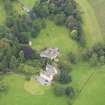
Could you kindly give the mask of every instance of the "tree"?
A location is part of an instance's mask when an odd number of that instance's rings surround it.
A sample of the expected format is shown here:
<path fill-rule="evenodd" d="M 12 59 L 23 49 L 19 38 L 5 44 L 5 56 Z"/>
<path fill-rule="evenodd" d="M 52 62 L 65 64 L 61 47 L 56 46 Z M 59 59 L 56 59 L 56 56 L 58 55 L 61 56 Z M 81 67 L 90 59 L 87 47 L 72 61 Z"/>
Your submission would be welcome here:
<path fill-rule="evenodd" d="M 60 72 L 59 76 L 58 77 L 58 81 L 63 84 L 67 84 L 67 83 L 71 82 L 71 78 L 67 72 L 65 70 L 61 69 Z"/>
<path fill-rule="evenodd" d="M 37 37 L 37 36 L 40 32 L 41 29 L 46 27 L 45 21 L 42 19 L 35 19 L 32 24 L 32 29 L 31 33 L 32 37 Z"/>
<path fill-rule="evenodd" d="M 24 56 L 24 52 L 21 50 L 19 53 L 19 63 L 23 63 L 25 60 Z"/>
<path fill-rule="evenodd" d="M 55 95 L 57 96 L 61 96 L 65 95 L 65 88 L 59 87 L 55 87 L 54 90 Z"/>
<path fill-rule="evenodd" d="M 99 59 L 101 64 L 105 64 L 105 56 L 100 56 L 100 58 Z"/>
<path fill-rule="evenodd" d="M 65 21 L 66 17 L 64 13 L 63 12 L 54 16 L 54 22 L 58 25 L 64 25 L 65 23 Z"/>
<path fill-rule="evenodd" d="M 6 56 L 3 57 L 2 61 L 0 62 L 0 69 L 3 70 L 3 72 L 7 72 L 5 71 L 7 69 L 9 68 L 8 65 L 10 65 L 8 64 L 8 60 Z M 5 69 L 5 70 L 4 69 Z"/>
<path fill-rule="evenodd" d="M 64 9 L 64 10 L 66 14 L 67 16 L 68 14 L 68 16 L 73 14 L 74 9 L 75 10 L 74 6 L 75 8 L 74 3 L 75 3 L 74 0 L 66 0 L 66 5 Z"/>
<path fill-rule="evenodd" d="M 68 16 L 67 20 L 66 21 L 66 26 L 71 30 L 77 30 L 81 32 L 81 22 L 77 20 L 74 16 Z"/>
<path fill-rule="evenodd" d="M 15 56 L 12 56 L 10 61 L 9 66 L 11 69 L 16 69 L 18 65 L 18 62 Z"/>
<path fill-rule="evenodd" d="M 76 64 L 77 60 L 76 62 L 76 58 L 75 53 L 74 55 L 71 51 L 69 55 L 68 53 L 68 60 L 69 60 L 71 64 Z"/>
<path fill-rule="evenodd" d="M 49 0 L 40 0 L 40 3 L 47 2 Z"/>
<path fill-rule="evenodd" d="M 11 0 L 4 0 L 4 6 L 7 14 L 11 14 L 12 6 Z"/>
<path fill-rule="evenodd" d="M 89 48 L 91 49 L 87 49 L 83 51 L 81 55 L 83 60 L 86 61 L 88 61 L 92 55 L 93 53 L 93 49 Z"/>
<path fill-rule="evenodd" d="M 38 17 L 43 18 L 48 16 L 49 14 L 48 4 L 46 3 L 39 3 L 37 2 L 33 8 L 33 10 L 36 14 Z"/>
<path fill-rule="evenodd" d="M 90 62 L 91 66 L 96 66 L 98 61 L 98 59 L 97 54 L 93 53 L 92 57 L 90 58 Z"/>
<path fill-rule="evenodd" d="M 71 34 L 71 38 L 75 40 L 78 40 L 78 31 L 76 30 L 72 30 Z"/>
<path fill-rule="evenodd" d="M 65 91 L 65 94 L 70 97 L 72 98 L 73 97 L 75 93 L 73 88 L 71 87 L 67 87 Z"/>

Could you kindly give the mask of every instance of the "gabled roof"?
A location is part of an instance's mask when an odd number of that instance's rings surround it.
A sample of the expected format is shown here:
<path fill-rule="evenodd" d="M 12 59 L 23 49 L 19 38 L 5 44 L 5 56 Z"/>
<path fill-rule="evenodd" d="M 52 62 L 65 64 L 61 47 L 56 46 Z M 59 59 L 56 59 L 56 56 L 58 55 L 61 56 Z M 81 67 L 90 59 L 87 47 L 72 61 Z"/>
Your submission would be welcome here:
<path fill-rule="evenodd" d="M 57 71 L 55 67 L 51 65 L 47 64 L 46 67 L 46 71 L 47 73 L 53 75 L 51 74 L 56 74 L 56 70 Z"/>
<path fill-rule="evenodd" d="M 51 84 L 52 81 L 55 74 L 57 74 L 57 71 L 55 67 L 51 65 L 47 64 L 46 67 L 46 69 L 40 72 L 40 74 L 37 78 L 38 81 L 42 84 L 47 84 L 45 85 Z M 47 82 L 46 83 L 46 81 L 47 81 Z"/>
<path fill-rule="evenodd" d="M 47 48 L 47 49 L 43 51 L 40 55 L 42 57 L 53 59 L 55 59 L 59 54 L 59 49 L 57 48 Z"/>

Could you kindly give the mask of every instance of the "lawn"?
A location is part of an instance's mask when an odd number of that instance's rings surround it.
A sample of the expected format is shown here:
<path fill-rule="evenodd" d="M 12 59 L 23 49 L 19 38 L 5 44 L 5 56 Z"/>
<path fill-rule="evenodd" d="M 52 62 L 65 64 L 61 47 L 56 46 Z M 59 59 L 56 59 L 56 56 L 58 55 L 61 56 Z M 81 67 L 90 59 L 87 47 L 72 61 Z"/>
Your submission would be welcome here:
<path fill-rule="evenodd" d="M 50 87 L 41 86 L 38 82 L 34 80 L 29 80 L 31 81 L 26 81 L 24 85 L 24 89 L 29 93 L 33 95 L 44 95 L 45 94 L 45 90 L 49 88 Z"/>
<path fill-rule="evenodd" d="M 9 85 L 9 91 L 6 93 L 1 95 L 0 100 L 0 105 L 67 105 L 66 97 L 57 97 L 52 93 L 51 88 L 52 87 L 43 87 L 43 88 L 40 86 L 35 82 L 35 85 L 33 84 L 32 86 L 33 88 L 33 85 L 35 86 L 35 89 L 38 89 L 33 91 L 35 92 L 35 93 L 39 91 L 39 93 L 40 93 L 42 94 L 32 94 L 26 90 L 24 89 L 24 85 L 25 85 L 27 81 L 24 78 L 24 77 L 18 75 L 12 74 L 8 74 L 10 75 L 6 75 L 3 80 L 5 82 Z M 41 93 L 43 92 L 43 94 Z M 30 86 L 30 83 L 29 84 Z M 33 90 L 32 88 L 31 89 Z"/>
<path fill-rule="evenodd" d="M 93 9 L 89 3 L 88 0 L 77 0 L 78 5 L 79 4 L 81 12 L 82 12 L 83 26 L 84 33 L 87 45 L 87 47 L 89 47 L 95 44 L 95 43 L 102 42 L 103 42 L 103 37 L 101 31 L 101 29 L 98 23 L 97 18 L 95 14 Z M 96 0 L 92 0 L 94 1 Z"/>
<path fill-rule="evenodd" d="M 88 0 L 94 11 L 96 16 L 97 16 L 97 19 L 100 26 L 101 28 L 102 34 L 105 38 L 105 11 L 104 13 L 105 9 L 105 0 Z"/>
<path fill-rule="evenodd" d="M 14 74 L 9 74 L 4 77 L 3 81 L 9 85 L 9 90 L 7 93 L 3 94 L 1 94 L 0 100 L 0 104 L 3 105 L 40 105 L 68 105 L 67 102 L 67 97 L 57 97 L 53 94 L 52 89 L 53 88 L 49 86 L 47 87 L 41 86 L 40 84 L 35 81 L 31 80 L 32 81 L 26 81 L 24 77 Z M 93 68 L 88 65 L 89 64 L 84 63 L 80 63 L 73 67 L 73 71 L 71 72 L 72 78 L 73 80 L 72 85 L 75 89 L 77 92 L 76 98 L 73 101 L 73 105 L 105 105 L 104 103 L 105 103 L 104 97 L 105 97 L 104 91 L 105 89 L 105 70 L 104 72 L 105 67 L 105 66 L 104 66 L 100 68 Z M 82 88 L 82 90 L 79 94 L 79 92 Z M 93 74 L 91 77 L 90 79 L 90 76 L 92 74 Z"/>
<path fill-rule="evenodd" d="M 51 47 L 56 47 L 60 49 L 60 52 L 61 56 L 65 56 L 66 55 L 70 52 L 72 51 L 73 52 L 77 52 L 77 51 L 79 47 L 77 43 L 70 38 L 70 34 L 68 30 L 66 28 L 57 26 L 52 22 L 47 20 L 47 27 L 41 31 L 40 35 L 36 38 L 34 39 L 33 37 L 32 42 L 32 47 L 35 49 L 40 50 L 44 48 Z"/>

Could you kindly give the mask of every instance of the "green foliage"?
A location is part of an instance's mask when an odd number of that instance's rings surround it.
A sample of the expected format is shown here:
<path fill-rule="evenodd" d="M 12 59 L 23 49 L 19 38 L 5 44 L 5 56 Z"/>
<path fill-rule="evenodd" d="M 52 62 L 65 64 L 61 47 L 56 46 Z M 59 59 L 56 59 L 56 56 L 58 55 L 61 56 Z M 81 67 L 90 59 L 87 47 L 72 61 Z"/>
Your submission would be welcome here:
<path fill-rule="evenodd" d="M 101 56 L 99 59 L 99 60 L 101 64 L 105 64 L 105 56 Z"/>
<path fill-rule="evenodd" d="M 32 37 L 35 37 L 40 33 L 41 29 L 46 27 L 46 23 L 45 22 L 43 19 L 37 19 L 33 21 L 32 24 L 32 28 L 33 26 L 32 31 L 32 35 L 31 33 Z"/>
<path fill-rule="evenodd" d="M 71 52 L 70 52 L 67 57 L 68 57 L 68 61 L 69 60 L 71 64 L 76 64 L 77 62 L 76 55 Z"/>
<path fill-rule="evenodd" d="M 25 77 L 26 80 L 29 81 L 31 80 L 31 75 L 30 74 L 26 74 Z"/>
<path fill-rule="evenodd" d="M 66 21 L 66 24 L 69 29 L 74 30 L 74 29 L 77 30 L 79 29 L 78 24 L 78 20 L 73 17 L 74 16 L 69 16 Z"/>
<path fill-rule="evenodd" d="M 61 96 L 65 95 L 65 88 L 59 87 L 55 87 L 54 90 L 55 95 L 57 96 Z"/>
<path fill-rule="evenodd" d="M 64 13 L 63 12 L 59 14 L 57 14 L 52 18 L 54 18 L 53 21 L 58 25 L 64 25 L 65 23 L 65 21 L 66 17 Z"/>
<path fill-rule="evenodd" d="M 74 89 L 71 87 L 67 87 L 65 91 L 65 93 L 68 97 L 72 98 L 75 94 Z"/>
<path fill-rule="evenodd" d="M 12 56 L 10 60 L 9 67 L 11 69 L 15 69 L 15 71 L 18 66 L 18 61 L 15 56 Z"/>
<path fill-rule="evenodd" d="M 37 2 L 33 8 L 33 10 L 37 15 L 39 17 L 43 18 L 44 16 L 44 18 L 48 16 L 49 15 L 48 2 L 47 4 L 44 0 L 45 3 L 39 2 L 41 3 Z"/>
<path fill-rule="evenodd" d="M 78 31 L 76 30 L 72 30 L 71 34 L 71 38 L 75 40 L 78 40 Z"/>
<path fill-rule="evenodd" d="M 15 43 L 13 39 L 13 41 L 6 38 L 2 38 L 1 40 L 0 38 L 0 46 L 1 44 L 0 49 L 0 67 L 1 71 L 5 72 L 9 70 L 11 67 L 12 69 L 17 67 L 18 62 L 16 58 L 17 54 L 17 50 L 19 47 L 17 43 L 16 42 Z"/>
<path fill-rule="evenodd" d="M 54 89 L 54 94 L 57 96 L 62 96 L 66 95 L 66 96 L 70 98 L 68 99 L 72 99 L 75 94 L 74 89 L 71 87 L 67 87 L 55 86 Z"/>
<path fill-rule="evenodd" d="M 19 58 L 18 58 L 20 63 L 23 63 L 25 60 L 24 56 L 24 52 L 22 51 L 21 51 L 19 53 Z"/>
<path fill-rule="evenodd" d="M 58 81 L 62 84 L 66 84 L 72 81 L 70 76 L 69 75 L 66 70 L 62 69 L 61 68 L 60 73 L 58 76 Z"/>
<path fill-rule="evenodd" d="M 91 65 L 96 66 L 98 64 L 103 64 L 101 65 L 105 64 L 104 57 L 105 59 L 105 48 L 104 44 L 97 43 L 97 44 L 93 46 L 93 47 L 86 50 L 82 53 L 82 57 L 84 61 L 90 61 L 91 63 Z"/>
<path fill-rule="evenodd" d="M 96 66 L 98 61 L 97 54 L 93 54 L 90 60 L 90 62 L 92 66 Z"/>
<path fill-rule="evenodd" d="M 23 73 L 27 75 L 36 74 L 39 72 L 40 68 L 36 66 L 36 67 L 31 66 L 26 64 L 20 64 L 19 68 L 18 69 L 20 73 Z"/>
<path fill-rule="evenodd" d="M 80 32 L 81 32 L 81 20 L 79 12 L 77 9 L 76 2 L 73 0 L 63 0 L 65 1 L 61 0 L 62 1 L 56 0 L 57 1 L 53 0 L 48 0 L 50 1 L 45 0 L 43 1 L 37 2 L 33 8 L 33 12 L 37 15 L 37 17 L 43 18 L 47 17 L 45 18 L 49 18 L 54 21 L 57 25 L 61 25 L 66 26 L 71 30 L 75 29 Z"/>

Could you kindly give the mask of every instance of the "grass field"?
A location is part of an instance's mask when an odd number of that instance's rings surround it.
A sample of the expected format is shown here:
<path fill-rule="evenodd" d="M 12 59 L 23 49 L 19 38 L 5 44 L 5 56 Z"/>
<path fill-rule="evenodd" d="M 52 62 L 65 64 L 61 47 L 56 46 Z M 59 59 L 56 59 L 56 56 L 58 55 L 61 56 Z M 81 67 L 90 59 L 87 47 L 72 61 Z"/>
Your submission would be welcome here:
<path fill-rule="evenodd" d="M 8 92 L 4 94 L 0 94 L 0 105 L 67 105 L 66 97 L 57 97 L 52 93 L 51 88 L 45 89 L 43 88 L 44 93 L 41 95 L 37 94 L 39 95 L 33 95 L 28 92 L 24 89 L 24 85 L 26 82 L 24 78 L 20 76 L 13 74 L 15 75 L 11 74 L 10 75 L 6 75 L 3 80 L 5 82 L 9 85 L 9 90 Z M 39 92 L 40 90 L 41 89 L 36 88 L 37 89 L 38 89 Z"/>
<path fill-rule="evenodd" d="M 78 64 L 74 66 L 73 65 L 73 69 L 71 73 L 72 75 L 73 83 L 72 81 L 73 88 L 74 86 L 77 91 L 78 91 L 82 90 L 81 89 L 89 78 L 92 73 L 94 73 L 94 68 L 92 68 L 88 65 L 90 64 L 84 63 L 83 62 Z"/>
<path fill-rule="evenodd" d="M 105 105 L 105 99 L 104 101 L 105 93 L 104 94 L 105 86 L 105 81 L 102 79 L 105 78 L 105 67 L 99 68 L 94 68 L 94 69 L 90 67 L 90 68 L 87 66 L 82 64 L 73 68 L 77 70 L 73 70 L 72 74 L 73 82 L 74 87 L 78 88 L 80 92 L 80 93 L 78 92 L 76 99 L 74 99 L 73 105 Z M 104 40 L 104 36 L 102 35 L 100 26 L 97 19 L 97 15 L 95 15 L 94 10 L 91 6 L 91 3 L 88 2 L 88 0 L 77 0 L 78 4 L 79 4 L 81 9 L 82 9 L 83 15 L 82 13 L 83 20 L 84 24 L 83 22 L 84 33 L 86 38 L 87 44 L 87 46 L 91 46 L 98 42 L 103 42 Z M 90 0 L 93 2 L 99 2 L 94 0 Z M 104 21 L 104 19 L 100 18 L 103 19 L 100 21 Z M 103 11 L 101 10 L 101 12 L 105 12 Z M 101 5 L 100 6 L 101 8 Z M 87 71 L 89 72 L 86 72 Z"/>
<path fill-rule="evenodd" d="M 9 89 L 7 93 L 3 94 L 0 94 L 0 105 L 68 105 L 67 102 L 67 97 L 56 97 L 51 90 L 53 88 L 51 87 L 42 87 L 34 81 L 29 81 L 27 82 L 24 77 L 18 75 L 12 74 L 8 75 L 6 75 L 3 80 L 5 82 L 9 85 Z M 105 66 L 104 66 L 100 68 L 94 68 L 85 63 L 78 63 L 77 65 L 73 66 L 73 71 L 72 69 L 71 75 L 73 80 L 72 84 L 75 89 L 77 92 L 77 94 L 73 101 L 73 105 L 105 105 L 105 99 L 104 101 L 105 93 Z M 37 38 L 33 39 L 29 39 L 32 40 L 32 47 L 35 49 L 40 50 L 46 47 L 58 47 L 60 50 L 61 57 L 65 57 L 71 51 L 77 54 L 81 53 L 78 44 L 74 41 L 70 39 L 69 31 L 65 28 L 56 26 L 53 22 L 46 20 L 47 22 L 47 28 L 42 30 L 40 34 Z M 77 0 L 78 3 L 82 12 L 84 13 L 82 14 L 83 20 L 83 24 L 84 34 L 86 41 L 87 47 L 89 47 L 93 45 L 98 42 L 103 42 L 103 36 L 101 32 L 102 32 L 100 26 L 102 23 L 96 20 L 104 21 L 104 17 L 100 18 L 96 15 L 98 15 L 98 10 L 95 6 L 99 3 L 101 7 L 101 6 L 104 1 L 100 0 L 94 1 L 96 0 L 90 0 L 91 4 L 86 0 Z M 23 4 L 24 3 L 30 8 L 32 7 L 35 1 L 36 0 L 22 0 Z M 0 6 L 0 23 L 1 23 L 6 19 L 2 17 L 4 16 L 5 18 L 5 14 L 2 10 L 2 6 Z M 93 1 L 97 3 L 93 5 Z M 99 16 L 103 16 L 101 12 Z M 93 9 L 91 6 L 92 3 Z M 103 9 L 105 7 L 103 6 L 102 6 Z M 102 12 L 100 8 L 99 10 Z M 95 14 L 94 12 L 95 9 Z"/>
<path fill-rule="evenodd" d="M 37 82 L 33 81 L 27 81 L 21 76 L 13 74 L 9 74 L 4 77 L 3 81 L 9 85 L 9 90 L 8 92 L 4 94 L 0 94 L 0 104 L 3 105 L 40 105 L 44 105 L 42 104 L 49 105 L 68 105 L 67 102 L 67 98 L 65 97 L 57 97 L 52 93 L 51 88 L 52 87 L 44 87 L 38 84 Z M 77 90 L 77 96 L 73 101 L 73 105 L 105 105 L 105 99 L 104 101 L 105 93 L 104 95 L 105 85 L 105 70 L 104 72 L 105 66 L 101 67 L 99 71 L 99 68 L 93 68 L 88 65 L 89 64 L 82 63 L 81 65 L 81 63 L 73 67 L 73 71 L 71 73 L 73 81 L 72 83 L 73 87 Z M 94 72 L 92 77 L 90 79 L 90 75 Z M 81 89 L 82 87 L 82 90 L 79 94 L 79 92 Z M 95 73 L 94 71 L 96 71 Z"/>
<path fill-rule="evenodd" d="M 105 67 L 103 67 L 99 70 L 96 69 L 96 72 L 94 74 L 90 79 L 85 85 L 81 92 L 75 100 L 73 105 L 105 105 L 105 98 L 104 100 L 105 94 L 105 78 L 104 80 L 105 76 L 105 70 L 104 72 L 105 68 Z"/>
<path fill-rule="evenodd" d="M 77 0 L 78 5 L 79 4 L 81 11 L 83 14 L 82 13 L 83 25 L 84 33 L 87 45 L 89 47 L 95 44 L 95 43 L 102 42 L 103 42 L 103 37 L 101 31 L 101 29 L 99 25 L 95 14 L 93 9 L 89 3 L 88 0 Z"/>
<path fill-rule="evenodd" d="M 94 11 L 96 16 L 97 16 L 97 19 L 99 24 L 101 28 L 102 34 L 104 37 L 105 39 L 105 12 L 104 14 L 105 8 L 105 0 L 88 0 Z"/>
<path fill-rule="evenodd" d="M 78 47 L 79 47 L 76 42 L 71 39 L 69 34 L 70 34 L 68 30 L 66 28 L 57 26 L 52 22 L 51 21 L 47 21 L 47 28 L 41 31 L 40 35 L 36 38 L 34 39 L 32 39 L 32 47 L 38 50 L 48 47 L 57 47 L 61 50 L 60 51 L 61 56 L 65 56 L 66 55 L 70 52 L 72 51 L 73 52 L 77 52 Z"/>

